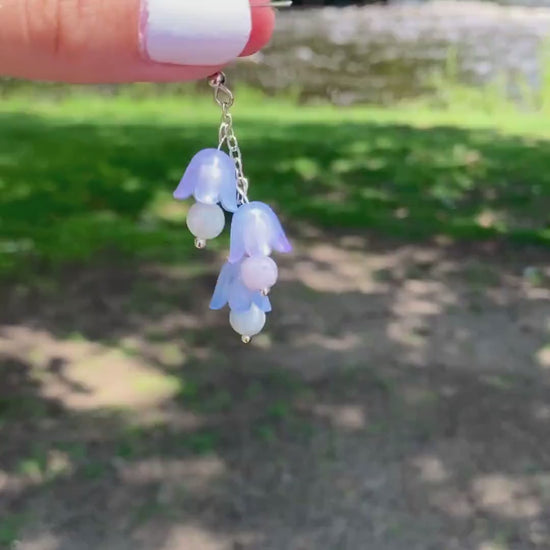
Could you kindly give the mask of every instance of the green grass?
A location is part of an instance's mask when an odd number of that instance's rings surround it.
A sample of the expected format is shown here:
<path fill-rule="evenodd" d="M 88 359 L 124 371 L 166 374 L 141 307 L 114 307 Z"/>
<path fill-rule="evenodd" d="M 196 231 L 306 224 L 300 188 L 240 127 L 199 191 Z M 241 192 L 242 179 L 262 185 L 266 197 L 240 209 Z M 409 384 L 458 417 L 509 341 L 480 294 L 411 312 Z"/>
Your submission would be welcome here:
<path fill-rule="evenodd" d="M 19 532 L 27 521 L 26 517 L 20 514 L 9 514 L 4 516 L 0 524 L 0 548 L 5 548 L 9 550 L 13 548 L 17 541 Z"/>
<path fill-rule="evenodd" d="M 281 100 L 267 99 L 244 90 L 235 109 L 236 129 L 241 143 L 253 198 L 270 202 L 294 224 L 296 234 L 302 221 L 325 227 L 368 229 L 409 239 L 424 239 L 441 233 L 457 239 L 502 238 L 524 242 L 547 244 L 550 240 L 550 114 L 546 111 L 521 113 L 511 108 L 473 110 L 470 104 L 437 110 L 429 101 L 389 108 L 356 107 L 342 110 L 328 106 L 299 107 Z M 102 257 L 110 259 L 141 259 L 180 262 L 194 253 L 184 222 L 187 205 L 173 202 L 170 196 L 192 154 L 216 143 L 218 112 L 209 97 L 146 99 L 88 97 L 73 97 L 58 103 L 20 97 L 8 98 L 0 107 L 0 274 L 25 275 L 68 262 L 85 262 Z"/>

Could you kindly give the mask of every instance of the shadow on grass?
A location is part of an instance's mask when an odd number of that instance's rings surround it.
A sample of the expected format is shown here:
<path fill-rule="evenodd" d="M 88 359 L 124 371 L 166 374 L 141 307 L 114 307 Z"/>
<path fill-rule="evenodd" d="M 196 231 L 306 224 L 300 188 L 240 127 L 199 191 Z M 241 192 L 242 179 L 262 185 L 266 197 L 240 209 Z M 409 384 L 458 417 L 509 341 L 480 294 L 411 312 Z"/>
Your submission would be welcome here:
<path fill-rule="evenodd" d="M 307 244 L 308 254 L 295 256 L 297 274 L 286 266 L 268 333 L 252 348 L 243 347 L 226 326 L 226 315 L 204 311 L 214 278 L 213 265 L 203 274 L 194 272 L 193 262 L 177 268 L 143 264 L 120 269 L 86 268 L 68 271 L 57 290 L 12 293 L 2 313 L 0 375 L 1 505 L 0 539 L 6 547 L 21 539 L 21 548 L 46 547 L 52 550 L 202 549 L 363 548 L 367 543 L 376 549 L 479 548 L 490 544 L 525 550 L 550 543 L 548 483 L 550 452 L 547 438 L 550 404 L 550 388 L 545 370 L 538 368 L 533 353 L 544 345 L 544 320 L 548 313 L 548 295 L 509 302 L 500 280 L 514 276 L 515 264 L 488 271 L 486 262 L 469 265 L 472 256 L 446 251 L 430 259 L 415 252 L 409 262 L 396 262 L 391 273 L 378 268 L 379 286 L 346 290 L 345 285 L 360 285 L 373 274 L 341 263 L 331 253 L 351 253 L 360 248 L 339 243 L 328 253 L 328 238 Z M 401 253 L 401 246 L 370 246 L 371 261 Z M 454 269 L 442 283 L 437 269 L 451 261 Z"/>
<path fill-rule="evenodd" d="M 213 254 L 186 253 L 190 242 L 166 199 L 198 143 L 209 144 L 212 128 L 194 127 L 182 131 L 170 127 L 50 124 L 25 116 L 5 118 L 1 131 L 3 200 L 0 215 L 7 274 L 25 276 L 3 286 L 0 319 L 0 549 L 21 540 L 21 550 L 38 546 L 50 550 L 308 549 L 383 550 L 499 547 L 529 550 L 550 545 L 549 446 L 550 391 L 546 373 L 535 357 L 547 340 L 548 295 L 542 288 L 523 293 L 517 273 L 526 263 L 544 265 L 541 251 L 512 250 L 493 258 L 485 247 L 476 252 L 369 240 L 362 228 L 424 238 L 443 232 L 453 237 L 502 235 L 544 242 L 549 182 L 545 167 L 548 144 L 448 128 L 422 129 L 368 125 L 263 127 L 252 122 L 242 124 L 247 163 L 256 197 L 276 203 L 302 233 L 301 219 L 330 229 L 305 237 L 291 264 L 284 264 L 268 335 L 245 349 L 226 327 L 226 315 L 205 311 L 217 267 Z M 66 261 L 90 262 L 91 266 L 67 267 Z"/>
<path fill-rule="evenodd" d="M 507 385 L 434 368 L 412 378 L 386 365 L 383 375 L 371 370 L 345 370 L 309 384 L 285 372 L 243 372 L 236 368 L 217 373 L 214 363 L 199 375 L 195 397 L 179 412 L 179 424 L 190 414 L 201 416 L 201 427 L 180 427 L 174 423 L 139 426 L 117 411 L 87 412 L 68 411 L 18 382 L 16 391 L 34 398 L 34 413 L 2 427 L 3 452 L 2 469 L 15 480 L 3 488 L 1 535 L 4 547 L 21 537 L 25 547 L 42 543 L 52 549 L 221 548 L 279 549 L 308 547 L 354 549 L 369 543 L 376 549 L 440 547 L 475 548 L 491 543 L 523 549 L 537 548 L 533 540 L 548 541 L 548 500 L 545 482 L 550 467 L 545 440 L 549 423 L 532 412 L 548 405 L 549 393 L 530 381 Z M 3 362 L 2 375 L 11 374 Z"/>

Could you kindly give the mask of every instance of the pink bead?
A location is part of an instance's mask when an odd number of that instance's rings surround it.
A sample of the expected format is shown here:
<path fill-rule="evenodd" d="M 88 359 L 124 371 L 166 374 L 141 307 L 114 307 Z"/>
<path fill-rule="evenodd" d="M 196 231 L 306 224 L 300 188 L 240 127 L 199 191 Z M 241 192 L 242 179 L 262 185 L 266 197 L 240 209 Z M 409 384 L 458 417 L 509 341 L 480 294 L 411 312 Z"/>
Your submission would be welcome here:
<path fill-rule="evenodd" d="M 278 269 L 276 264 L 269 256 L 255 256 L 246 258 L 242 263 L 241 268 L 241 278 L 244 284 L 251 290 L 269 290 L 276 282 L 278 278 Z"/>

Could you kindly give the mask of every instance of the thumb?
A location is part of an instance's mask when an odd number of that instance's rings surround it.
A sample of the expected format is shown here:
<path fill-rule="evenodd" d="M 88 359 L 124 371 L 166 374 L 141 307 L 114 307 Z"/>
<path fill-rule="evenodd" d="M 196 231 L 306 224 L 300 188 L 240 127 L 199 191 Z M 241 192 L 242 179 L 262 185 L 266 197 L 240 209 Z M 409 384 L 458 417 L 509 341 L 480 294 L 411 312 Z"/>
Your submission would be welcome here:
<path fill-rule="evenodd" d="M 23 78 L 84 83 L 108 83 L 138 81 L 180 81 L 204 78 L 240 55 L 249 55 L 262 48 L 270 39 L 274 23 L 274 14 L 271 9 L 250 7 L 249 0 L 1 0 L 0 5 L 0 75 Z"/>

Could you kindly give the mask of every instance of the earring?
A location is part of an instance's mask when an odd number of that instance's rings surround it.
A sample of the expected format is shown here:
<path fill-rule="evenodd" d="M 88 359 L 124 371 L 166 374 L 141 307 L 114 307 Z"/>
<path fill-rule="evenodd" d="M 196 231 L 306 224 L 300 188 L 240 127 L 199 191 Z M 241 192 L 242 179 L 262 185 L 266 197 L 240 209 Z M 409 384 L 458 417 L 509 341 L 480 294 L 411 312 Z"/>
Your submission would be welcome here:
<path fill-rule="evenodd" d="M 205 248 L 208 240 L 214 239 L 222 233 L 225 223 L 224 210 L 233 214 L 231 223 L 229 256 L 219 275 L 210 305 L 211 309 L 218 310 L 228 305 L 230 310 L 230 325 L 240 335 L 243 343 L 249 343 L 252 337 L 262 332 L 266 322 L 266 314 L 272 310 L 268 295 L 278 279 L 278 266 L 271 257 L 272 252 L 289 253 L 292 249 L 279 220 L 274 212 L 267 204 L 256 201 L 250 202 L 248 197 L 249 183 L 244 174 L 242 155 L 234 129 L 230 110 L 234 102 L 234 95 L 226 85 L 225 75 L 219 72 L 209 78 L 209 84 L 214 90 L 214 97 L 222 112 L 217 149 L 204 149 L 194 156 L 174 194 L 174 199 L 183 200 L 193 196 L 196 202 L 188 211 L 187 226 L 195 238 L 195 246 L 200 249 Z"/>

